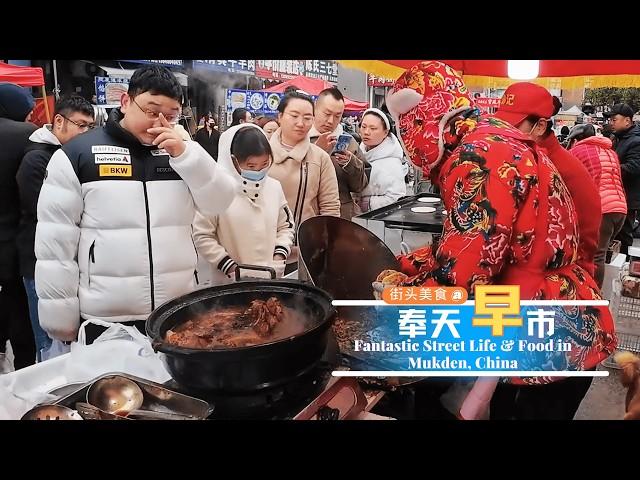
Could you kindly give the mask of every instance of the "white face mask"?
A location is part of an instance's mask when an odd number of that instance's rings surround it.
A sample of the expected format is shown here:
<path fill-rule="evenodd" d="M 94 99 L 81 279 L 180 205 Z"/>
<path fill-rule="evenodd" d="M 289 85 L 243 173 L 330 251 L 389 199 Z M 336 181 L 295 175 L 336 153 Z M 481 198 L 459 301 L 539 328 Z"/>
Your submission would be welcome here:
<path fill-rule="evenodd" d="M 231 155 L 232 160 L 237 170 L 240 174 L 242 178 L 252 182 L 258 182 L 262 181 L 266 177 L 268 172 L 271 165 L 271 161 L 264 169 L 258 171 L 252 170 L 247 170 L 241 168 L 237 159 L 234 155 Z"/>
<path fill-rule="evenodd" d="M 256 194 L 261 190 L 271 165 L 271 161 L 264 169 L 258 171 L 252 170 L 241 169 L 239 163 L 234 155 L 232 155 L 232 160 L 236 169 L 244 181 L 245 184 L 243 188 L 248 196 L 253 199 L 257 198 Z"/>
<path fill-rule="evenodd" d="M 249 170 L 240 169 L 240 175 L 245 179 L 254 182 L 259 182 L 263 180 L 267 175 L 269 167 L 265 167 L 265 168 L 259 171 Z"/>

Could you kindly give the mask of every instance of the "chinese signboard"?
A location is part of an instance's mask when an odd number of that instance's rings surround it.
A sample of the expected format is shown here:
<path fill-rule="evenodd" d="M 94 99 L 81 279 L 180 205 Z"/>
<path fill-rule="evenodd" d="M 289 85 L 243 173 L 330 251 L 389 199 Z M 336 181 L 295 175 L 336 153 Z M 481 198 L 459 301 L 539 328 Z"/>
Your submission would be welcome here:
<path fill-rule="evenodd" d="M 501 98 L 491 97 L 486 97 L 476 96 L 474 99 L 477 108 L 481 110 L 481 112 L 487 114 L 491 114 L 495 112 L 500 106 Z"/>
<path fill-rule="evenodd" d="M 184 60 L 119 60 L 122 61 L 134 63 L 152 64 L 161 65 L 169 67 L 184 67 Z"/>
<path fill-rule="evenodd" d="M 193 60 L 193 66 L 194 70 L 207 70 L 225 73 L 237 73 L 249 75 L 255 75 L 256 65 L 256 60 Z"/>
<path fill-rule="evenodd" d="M 325 80 L 336 84 L 338 80 L 338 66 L 336 62 L 332 60 L 305 60 L 305 76 L 311 78 L 316 78 Z"/>
<path fill-rule="evenodd" d="M 368 86 L 379 87 L 383 87 L 392 86 L 396 80 L 383 77 L 379 77 L 372 74 L 368 74 L 367 82 Z"/>
<path fill-rule="evenodd" d="M 255 73 L 259 77 L 272 80 L 288 80 L 304 74 L 304 68 L 305 64 L 303 60 L 256 60 Z"/>
<path fill-rule="evenodd" d="M 490 108 L 498 108 L 500 105 L 500 98 L 478 97 L 474 99 L 477 106 L 483 110 L 486 110 Z"/>
<path fill-rule="evenodd" d="M 233 111 L 238 108 L 244 108 L 255 114 L 259 115 L 276 116 L 278 112 L 277 108 L 284 94 L 283 93 L 236 89 L 228 89 L 226 96 L 226 111 L 228 120 L 227 124 L 231 124 L 231 115 Z M 312 96 L 313 100 L 317 97 Z"/>
<path fill-rule="evenodd" d="M 125 78 L 101 77 L 95 77 L 96 99 L 96 105 L 120 105 L 120 100 L 123 94 L 127 93 L 128 87 L 129 79 Z"/>

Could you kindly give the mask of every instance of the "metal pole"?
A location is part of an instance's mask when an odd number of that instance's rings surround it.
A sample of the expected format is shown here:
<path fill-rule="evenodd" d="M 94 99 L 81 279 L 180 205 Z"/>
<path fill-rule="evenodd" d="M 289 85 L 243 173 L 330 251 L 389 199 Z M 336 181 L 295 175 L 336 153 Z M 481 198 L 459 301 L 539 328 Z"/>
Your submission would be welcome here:
<path fill-rule="evenodd" d="M 53 91 L 57 102 L 58 99 L 59 101 L 59 90 L 58 85 L 57 68 L 57 64 L 56 60 L 52 60 L 53 64 L 54 83 L 54 87 Z"/>
<path fill-rule="evenodd" d="M 51 123 L 51 118 L 50 113 L 47 96 L 46 94 L 46 90 L 44 85 L 41 86 L 42 92 L 44 105 L 45 113 L 46 113 L 47 123 Z"/>

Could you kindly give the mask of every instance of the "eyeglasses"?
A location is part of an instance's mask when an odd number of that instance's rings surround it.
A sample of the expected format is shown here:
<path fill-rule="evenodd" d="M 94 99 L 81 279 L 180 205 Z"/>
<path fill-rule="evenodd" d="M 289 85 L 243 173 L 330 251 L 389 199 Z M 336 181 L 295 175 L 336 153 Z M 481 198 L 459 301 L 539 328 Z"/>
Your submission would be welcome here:
<path fill-rule="evenodd" d="M 90 130 L 94 128 L 95 128 L 95 124 L 92 124 L 78 123 L 72 120 L 65 116 L 60 114 L 61 117 L 75 125 L 79 128 L 82 129 L 86 129 Z"/>
<path fill-rule="evenodd" d="M 314 118 L 312 115 L 306 115 L 302 116 L 298 114 L 292 114 L 288 112 L 283 112 L 286 113 L 294 122 L 298 122 L 298 120 L 302 120 L 303 123 L 308 124 L 313 122 Z"/>
<path fill-rule="evenodd" d="M 157 112 L 152 110 L 143 109 L 135 100 L 133 97 L 130 97 L 134 104 L 145 114 L 148 119 L 154 121 L 159 119 L 161 112 Z M 165 118 L 169 124 L 174 125 L 178 123 L 180 118 L 180 114 L 171 115 L 167 115 L 163 114 Z"/>

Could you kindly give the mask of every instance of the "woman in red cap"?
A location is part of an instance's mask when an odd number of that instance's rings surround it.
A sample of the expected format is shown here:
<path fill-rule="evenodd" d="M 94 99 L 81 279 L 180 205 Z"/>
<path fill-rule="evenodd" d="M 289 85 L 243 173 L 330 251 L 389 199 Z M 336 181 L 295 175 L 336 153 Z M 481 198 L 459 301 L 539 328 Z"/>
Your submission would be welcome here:
<path fill-rule="evenodd" d="M 577 263 L 579 238 L 574 204 L 566 185 L 554 165 L 529 136 L 502 120 L 491 117 L 480 118 L 461 76 L 447 65 L 433 60 L 416 64 L 400 77 L 387 97 L 387 105 L 396 122 L 402 143 L 409 157 L 440 190 L 448 216 L 444 222 L 441 240 L 437 246 L 427 246 L 399 258 L 402 271 L 390 277 L 387 270 L 378 277 L 394 278 L 391 284 L 405 286 L 455 285 L 464 287 L 472 296 L 476 285 L 493 284 L 520 285 L 521 299 L 600 300 L 598 287 L 589 273 Z M 491 418 L 568 419 L 573 417 L 591 382 L 591 378 L 568 378 L 519 377 L 506 379 L 498 388 L 491 405 Z M 573 350 L 563 359 L 572 369 L 583 370 L 593 369 L 613 352 L 616 345 L 611 314 L 607 307 L 571 307 L 566 315 L 556 315 L 555 330 L 565 329 Z M 462 418 L 475 418 L 477 412 L 468 415 L 463 411 Z"/>
<path fill-rule="evenodd" d="M 579 232 L 578 255 L 577 263 L 593 277 L 595 270 L 595 255 L 598 248 L 602 216 L 599 192 L 592 177 L 582 162 L 563 147 L 553 133 L 551 117 L 555 116 L 562 106 L 560 101 L 542 86 L 527 82 L 519 82 L 510 86 L 503 95 L 500 106 L 494 116 L 508 122 L 522 132 L 529 135 L 539 146 L 545 149 L 547 155 L 560 174 L 574 202 Z"/>

